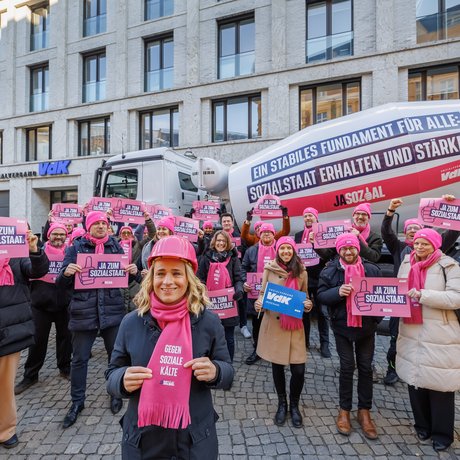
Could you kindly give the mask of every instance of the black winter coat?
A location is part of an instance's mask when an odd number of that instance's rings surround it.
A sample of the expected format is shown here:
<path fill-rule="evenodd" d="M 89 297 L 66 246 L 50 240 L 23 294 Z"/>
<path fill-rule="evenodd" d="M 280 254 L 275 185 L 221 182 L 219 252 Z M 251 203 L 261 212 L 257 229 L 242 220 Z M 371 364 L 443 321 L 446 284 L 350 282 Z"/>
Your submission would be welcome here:
<path fill-rule="evenodd" d="M 123 376 L 128 366 L 147 366 L 161 332 L 157 322 L 149 312 L 140 318 L 137 312 L 131 312 L 122 321 L 113 350 L 109 367 L 105 374 L 107 381 L 107 390 L 110 395 L 119 398 L 129 398 L 128 407 L 120 422 L 123 428 L 122 449 L 122 458 L 126 460 L 155 459 L 169 459 L 212 460 L 218 458 L 217 436 L 215 426 L 218 417 L 213 407 L 211 389 L 230 389 L 233 380 L 234 370 L 230 361 L 223 330 L 218 317 L 214 314 L 206 310 L 198 316 L 191 315 L 193 358 L 208 356 L 218 368 L 218 379 L 212 384 L 201 383 L 192 375 L 190 395 L 190 406 L 191 424 L 185 429 L 167 429 L 157 426 L 137 427 L 140 390 L 130 393 L 124 391 Z"/>
<path fill-rule="evenodd" d="M 338 256 L 324 268 L 320 275 L 317 296 L 319 303 L 327 306 L 329 311 L 332 329 L 335 333 L 346 337 L 352 340 L 356 340 L 375 333 L 377 325 L 383 318 L 377 317 L 362 316 L 362 328 L 347 327 L 347 321 L 346 298 L 339 295 L 339 287 L 344 284 L 344 270 L 341 265 Z M 382 276 L 381 272 L 378 266 L 372 263 L 362 260 L 364 267 L 366 277 L 378 277 Z"/>
<path fill-rule="evenodd" d="M 76 263 L 78 253 L 95 253 L 95 247 L 90 241 L 83 237 L 74 240 L 74 245 L 67 248 L 62 268 L 56 281 L 56 287 L 64 289 L 68 289 L 71 294 L 71 298 L 69 306 L 69 331 L 86 331 L 110 328 L 119 325 L 125 313 L 124 302 L 119 288 L 111 288 L 74 290 L 74 276 L 65 277 L 64 273 L 67 267 L 71 263 Z M 114 237 L 110 236 L 104 247 L 104 254 L 125 254 L 122 248 Z M 140 273 L 135 276 L 130 276 L 128 281 L 140 280 Z"/>
<path fill-rule="evenodd" d="M 48 272 L 49 266 L 49 261 L 42 249 L 39 252 L 30 254 L 29 258 L 12 258 L 9 263 L 13 273 L 14 279 L 14 286 L 0 286 L 0 356 L 6 356 L 20 351 L 34 344 L 34 326 L 30 304 L 29 278 L 38 278 L 43 276 Z"/>

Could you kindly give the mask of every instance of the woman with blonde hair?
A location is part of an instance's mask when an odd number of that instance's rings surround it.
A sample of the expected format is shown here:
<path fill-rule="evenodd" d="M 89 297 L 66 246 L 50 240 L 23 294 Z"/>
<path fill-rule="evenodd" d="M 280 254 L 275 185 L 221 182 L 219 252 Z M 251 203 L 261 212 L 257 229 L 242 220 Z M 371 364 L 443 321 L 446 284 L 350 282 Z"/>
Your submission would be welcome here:
<path fill-rule="evenodd" d="M 197 263 L 194 247 L 183 237 L 170 236 L 161 239 L 156 243 L 148 260 L 149 270 L 142 284 L 141 290 L 135 300 L 139 309 L 127 315 L 121 323 L 109 367 L 106 373 L 108 393 L 129 399 L 128 408 L 123 418 L 122 459 L 159 458 L 196 459 L 201 458 L 218 459 L 218 449 L 215 423 L 218 417 L 213 408 L 210 388 L 230 389 L 234 372 L 227 349 L 223 329 L 217 316 L 204 308 L 209 301 L 205 294 L 205 288 L 195 275 Z"/>

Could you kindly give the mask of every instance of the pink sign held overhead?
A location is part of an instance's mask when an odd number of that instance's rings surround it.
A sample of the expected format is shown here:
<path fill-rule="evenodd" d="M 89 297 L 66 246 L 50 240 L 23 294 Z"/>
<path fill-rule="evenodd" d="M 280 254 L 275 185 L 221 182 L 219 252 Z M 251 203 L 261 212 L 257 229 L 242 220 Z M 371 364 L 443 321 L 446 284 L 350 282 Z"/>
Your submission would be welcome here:
<path fill-rule="evenodd" d="M 118 200 L 114 198 L 98 197 L 92 197 L 88 203 L 88 205 L 87 212 L 96 211 L 106 212 L 110 209 L 113 209 L 117 201 Z"/>
<path fill-rule="evenodd" d="M 353 287 L 352 296 L 352 311 L 353 315 L 368 316 L 410 317 L 410 299 L 407 295 L 408 287 L 408 280 L 399 278 L 363 278 L 357 277 L 352 279 L 351 283 Z"/>
<path fill-rule="evenodd" d="M 218 211 L 220 208 L 220 203 L 217 201 L 193 201 L 193 207 L 195 211 L 193 214 L 193 218 L 199 220 L 206 220 L 215 222 L 219 221 L 219 215 Z"/>
<path fill-rule="evenodd" d="M 161 205 L 155 204 L 148 204 L 144 203 L 145 210 L 149 213 L 151 217 L 155 224 L 156 225 L 158 225 L 158 222 L 165 217 L 172 216 L 173 216 L 173 214 L 172 209 Z"/>
<path fill-rule="evenodd" d="M 27 233 L 28 229 L 26 220 L 7 217 L 0 217 L 0 258 L 14 258 L 29 257 L 29 247 L 27 241 Z"/>
<path fill-rule="evenodd" d="M 83 222 L 83 210 L 81 206 L 77 204 L 63 203 L 56 203 L 52 205 L 52 221 L 62 223 L 77 224 Z"/>
<path fill-rule="evenodd" d="M 298 243 L 297 246 L 297 253 L 302 262 L 305 267 L 318 265 L 320 261 L 318 254 L 314 251 L 312 243 Z"/>
<path fill-rule="evenodd" d="M 195 220 L 188 218 L 177 216 L 176 215 L 175 220 L 174 233 L 179 236 L 185 237 L 191 242 L 195 242 L 198 240 L 199 222 Z"/>
<path fill-rule="evenodd" d="M 120 240 L 119 243 L 120 245 L 123 249 L 125 253 L 128 257 L 128 262 L 131 263 L 132 259 L 132 240 Z"/>
<path fill-rule="evenodd" d="M 218 290 L 212 291 L 208 291 L 208 296 L 211 301 L 211 305 L 207 306 L 207 309 L 218 315 L 219 318 L 222 319 L 230 318 L 238 316 L 237 304 L 233 299 L 234 291 L 234 287 Z"/>
<path fill-rule="evenodd" d="M 460 230 L 460 199 L 456 199 L 452 201 L 447 201 L 442 199 L 428 198 L 422 198 L 420 202 L 418 217 L 420 221 L 429 226 L 455 230 Z"/>
<path fill-rule="evenodd" d="M 258 216 L 262 219 L 282 218 L 281 201 L 277 196 L 268 194 L 259 198 L 254 207 L 253 214 L 254 216 Z"/>
<path fill-rule="evenodd" d="M 251 288 L 251 290 L 247 293 L 247 297 L 250 299 L 256 299 L 259 297 L 260 291 L 262 287 L 262 279 L 263 273 L 247 273 L 247 283 Z"/>
<path fill-rule="evenodd" d="M 336 241 L 337 237 L 342 234 L 348 232 L 351 227 L 351 220 L 349 219 L 342 220 L 326 221 L 319 223 L 313 223 L 312 228 L 313 233 L 314 232 L 314 246 L 320 249 L 325 248 L 334 248 Z"/>
<path fill-rule="evenodd" d="M 144 211 L 144 206 L 142 202 L 136 200 L 126 199 L 120 199 L 118 198 L 113 208 L 112 207 L 113 215 L 113 220 L 116 222 L 120 222 L 138 224 L 145 224 Z"/>
<path fill-rule="evenodd" d="M 47 274 L 42 277 L 37 279 L 38 280 L 53 284 L 55 284 L 57 276 L 58 276 L 63 264 L 64 258 L 64 254 L 60 255 L 61 254 L 47 254 L 49 261 L 49 269 Z"/>
<path fill-rule="evenodd" d="M 121 288 L 128 288 L 128 280 L 129 274 L 125 271 L 125 267 L 129 264 L 128 256 L 124 254 L 98 254 L 78 253 L 76 263 L 82 267 L 82 273 L 75 273 L 75 289 Z"/>

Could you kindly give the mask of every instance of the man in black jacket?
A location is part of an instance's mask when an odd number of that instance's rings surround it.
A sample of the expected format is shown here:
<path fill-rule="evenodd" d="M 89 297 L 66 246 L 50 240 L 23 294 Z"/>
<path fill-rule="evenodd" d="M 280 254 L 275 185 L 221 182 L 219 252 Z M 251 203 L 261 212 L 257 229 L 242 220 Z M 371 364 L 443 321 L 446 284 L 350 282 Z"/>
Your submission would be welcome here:
<path fill-rule="evenodd" d="M 89 213 L 86 218 L 87 233 L 75 241 L 73 246 L 67 248 L 62 268 L 56 282 L 58 287 L 69 289 L 72 293 L 69 308 L 69 329 L 72 334 L 72 345 L 73 353 L 71 367 L 71 389 L 72 405 L 63 422 L 63 427 L 67 428 L 74 424 L 79 414 L 84 408 L 88 362 L 90 358 L 92 346 L 96 338 L 98 330 L 103 338 L 109 361 L 111 356 L 119 325 L 125 313 L 123 298 L 119 288 L 104 288 L 85 290 L 73 290 L 75 274 L 82 272 L 82 267 L 76 263 L 78 253 L 88 253 L 125 254 L 116 238 L 108 234 L 108 219 L 104 213 L 94 211 Z M 136 264 L 129 264 L 124 268 L 130 275 L 130 281 L 135 279 L 141 281 Z M 117 414 L 122 408 L 122 400 L 112 397 L 110 406 L 112 413 Z"/>

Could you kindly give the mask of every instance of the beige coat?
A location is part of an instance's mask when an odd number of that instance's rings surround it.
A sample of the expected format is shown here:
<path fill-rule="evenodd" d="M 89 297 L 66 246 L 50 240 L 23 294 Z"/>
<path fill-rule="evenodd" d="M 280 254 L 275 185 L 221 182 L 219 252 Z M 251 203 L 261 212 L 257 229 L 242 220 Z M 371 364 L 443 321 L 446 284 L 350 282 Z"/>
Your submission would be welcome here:
<path fill-rule="evenodd" d="M 265 310 L 260 329 L 257 348 L 257 354 L 267 361 L 278 364 L 284 365 L 305 363 L 307 358 L 306 351 L 305 336 L 303 327 L 300 329 L 291 331 L 282 329 L 279 322 L 280 313 Z M 259 297 L 256 302 L 261 304 L 267 282 L 283 285 L 289 274 L 283 269 L 273 260 L 265 267 L 263 275 L 262 286 Z M 299 291 L 307 292 L 308 284 L 308 278 L 305 270 L 298 279 Z"/>
<path fill-rule="evenodd" d="M 410 385 L 420 388 L 446 392 L 460 390 L 460 324 L 453 310 L 460 308 L 460 269 L 457 262 L 444 254 L 439 261 L 428 269 L 425 285 L 420 300 L 422 306 L 423 324 L 416 325 L 406 324 L 401 319 L 397 344 L 396 370 L 400 378 Z M 410 267 L 409 255 L 405 257 L 397 277 L 407 278 Z M 442 266 L 445 271 L 445 278 L 443 273 Z"/>

